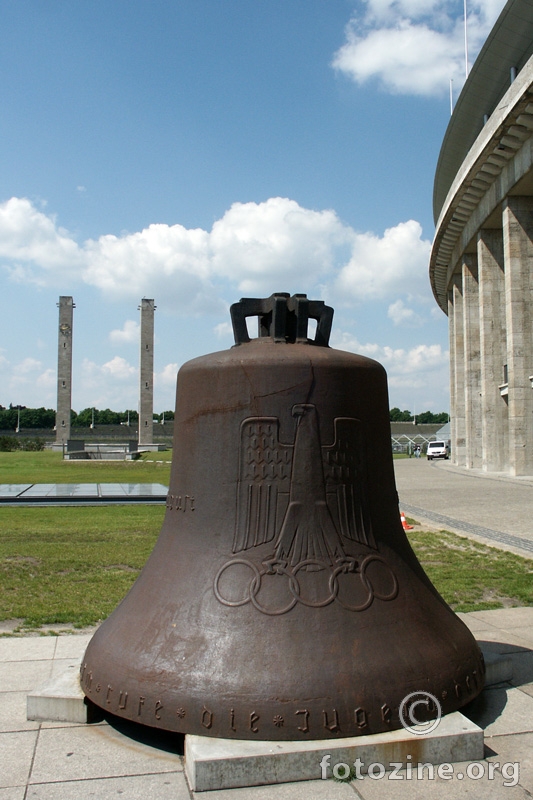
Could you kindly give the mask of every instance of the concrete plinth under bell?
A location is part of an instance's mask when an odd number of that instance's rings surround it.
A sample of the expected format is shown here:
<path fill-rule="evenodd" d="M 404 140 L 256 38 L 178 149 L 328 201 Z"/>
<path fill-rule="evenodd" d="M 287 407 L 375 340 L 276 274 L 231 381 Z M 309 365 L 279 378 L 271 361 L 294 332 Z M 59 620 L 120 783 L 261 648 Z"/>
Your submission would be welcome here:
<path fill-rule="evenodd" d="M 345 764 L 351 768 L 358 758 L 360 775 L 366 775 L 370 764 L 375 778 L 378 771 L 392 770 L 399 764 L 411 764 L 414 772 L 416 763 L 436 765 L 483 759 L 484 750 L 484 731 L 457 711 L 442 718 L 437 728 L 428 735 L 416 735 L 403 729 L 385 733 L 334 740 L 317 740 L 306 742 L 241 741 L 186 735 L 185 740 L 185 770 L 192 790 L 196 792 L 318 779 L 331 780 L 334 767 L 342 778 L 345 768 L 336 768 L 337 764 Z"/>
<path fill-rule="evenodd" d="M 406 764 L 426 763 L 435 765 L 483 759 L 484 731 L 458 711 L 442 718 L 437 728 L 430 734 L 416 735 L 402 729 L 388 733 L 334 740 L 317 740 L 306 742 L 240 741 L 189 735 L 185 736 L 185 768 L 191 788 L 195 791 L 201 791 L 320 779 L 322 774 L 321 761 L 326 754 L 332 757 L 323 762 L 326 776 L 331 779 L 334 765 L 343 763 L 352 767 L 356 759 L 360 759 L 360 774 L 365 775 L 369 764 L 377 764 L 389 769 L 392 762 Z M 79 674 L 76 666 L 72 665 L 40 689 L 27 696 L 27 718 L 33 720 L 81 723 L 93 721 L 93 712 L 98 711 L 84 696 L 79 684 Z M 487 673 L 487 685 L 509 680 L 512 673 L 512 665 L 509 659 L 486 651 Z"/>
<path fill-rule="evenodd" d="M 484 741 L 483 730 L 457 711 L 442 718 L 437 728 L 428 735 L 416 735 L 402 729 L 387 733 L 332 740 L 315 740 L 308 742 L 243 741 L 185 735 L 185 770 L 193 792 L 320 779 L 323 771 L 327 779 L 331 779 L 334 767 L 341 763 L 351 766 L 360 758 L 360 774 L 365 775 L 370 764 L 382 765 L 389 771 L 392 763 L 413 764 L 422 763 L 435 765 L 454 762 L 479 760 L 483 758 Z M 27 696 L 27 718 L 33 720 L 81 723 L 94 721 L 93 712 L 100 712 L 84 696 L 79 685 L 78 672 L 75 666 L 71 666 L 39 690 Z M 331 756 L 322 763 L 323 756 Z"/>
<path fill-rule="evenodd" d="M 82 723 L 92 722 L 94 717 L 93 711 L 95 707 L 86 700 L 79 683 L 79 668 L 74 664 L 67 667 L 38 690 L 27 695 L 27 720 L 59 722 Z"/>

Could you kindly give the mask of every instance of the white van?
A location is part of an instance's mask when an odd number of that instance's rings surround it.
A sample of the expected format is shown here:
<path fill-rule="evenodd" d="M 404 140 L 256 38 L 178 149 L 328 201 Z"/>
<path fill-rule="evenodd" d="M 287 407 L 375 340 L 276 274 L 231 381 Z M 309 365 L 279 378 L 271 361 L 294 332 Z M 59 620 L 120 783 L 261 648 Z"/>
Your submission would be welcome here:
<path fill-rule="evenodd" d="M 449 451 L 447 443 L 443 441 L 433 441 L 428 443 L 427 448 L 427 459 L 431 460 L 435 458 L 441 458 L 448 459 L 449 455 Z"/>

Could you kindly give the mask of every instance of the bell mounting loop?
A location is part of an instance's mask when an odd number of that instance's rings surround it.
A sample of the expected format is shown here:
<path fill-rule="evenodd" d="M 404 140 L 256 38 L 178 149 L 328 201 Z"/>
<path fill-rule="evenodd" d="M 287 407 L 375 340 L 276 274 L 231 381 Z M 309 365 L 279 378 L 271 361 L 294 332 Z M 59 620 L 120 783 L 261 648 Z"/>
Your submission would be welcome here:
<path fill-rule="evenodd" d="M 236 345 L 251 342 L 246 323 L 246 317 L 258 316 L 258 338 L 271 338 L 275 343 L 290 343 L 311 344 L 328 347 L 334 310 L 322 301 L 309 300 L 305 294 L 296 294 L 291 297 L 288 293 L 274 293 L 268 299 L 244 298 L 230 307 L 230 311 Z M 309 318 L 317 321 L 315 337 L 311 340 L 308 336 L 308 328 Z"/>

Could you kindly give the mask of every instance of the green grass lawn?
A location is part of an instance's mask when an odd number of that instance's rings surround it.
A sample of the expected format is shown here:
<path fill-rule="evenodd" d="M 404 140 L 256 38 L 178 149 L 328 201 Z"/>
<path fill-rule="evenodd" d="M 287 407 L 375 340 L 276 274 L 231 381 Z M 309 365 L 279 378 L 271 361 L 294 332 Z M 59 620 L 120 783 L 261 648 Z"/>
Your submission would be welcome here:
<path fill-rule="evenodd" d="M 164 506 L 120 506 L 61 508 L 0 508 L 0 620 L 20 619 L 24 628 L 70 622 L 75 626 L 91 625 L 107 617 L 129 589 L 152 550 L 160 530 L 165 510 Z"/>
<path fill-rule="evenodd" d="M 143 454 L 137 461 L 73 461 L 63 460 L 61 453 L 49 451 L 33 452 L 0 452 L 0 483 L 5 484 L 28 483 L 107 483 L 115 482 L 124 483 L 161 483 L 168 485 L 170 473 L 171 451 Z M 164 461 L 163 465 L 155 461 Z"/>
<path fill-rule="evenodd" d="M 467 612 L 476 610 L 500 608 L 504 606 L 524 606 L 533 605 L 533 561 L 505 551 L 483 545 L 473 540 L 444 531 L 434 532 L 414 531 L 408 533 L 411 544 L 431 581 L 454 610 Z"/>
<path fill-rule="evenodd" d="M 68 623 L 78 627 L 93 624 L 105 618 L 125 595 L 146 561 L 157 539 L 165 511 L 164 506 L 117 505 L 97 507 L 0 508 L 0 621 L 20 619 L 22 628 Z M 429 532 L 416 529 L 408 533 L 411 543 L 429 577 L 447 602 L 457 611 L 469 611 L 515 605 L 533 605 L 533 561 L 444 531 Z M 0 483 L 87 482 L 159 482 L 168 486 L 171 452 L 147 454 L 137 462 L 86 463 L 63 462 L 60 454 L 45 452 L 0 453 Z M 165 460 L 164 464 L 148 463 L 152 460 Z"/>
<path fill-rule="evenodd" d="M 21 620 L 21 628 L 68 623 L 77 626 L 91 625 L 105 618 L 128 591 L 155 544 L 164 517 L 164 506 L 131 506 L 78 507 L 76 508 L 0 508 L 0 620 Z M 533 605 L 533 561 L 480 544 L 444 531 L 436 533 L 413 531 L 408 536 L 429 577 L 448 603 L 458 612 L 501 607 L 505 605 Z"/>
<path fill-rule="evenodd" d="M 94 624 L 108 615 L 127 592 L 151 552 L 162 524 L 165 506 L 119 505 L 115 506 L 28 508 L 0 507 L 0 620 L 20 619 L 25 627 L 70 623 L 76 626 Z M 171 451 L 144 454 L 134 462 L 64 461 L 60 452 L 0 452 L 0 483 L 161 483 L 168 486 L 170 474 Z"/>

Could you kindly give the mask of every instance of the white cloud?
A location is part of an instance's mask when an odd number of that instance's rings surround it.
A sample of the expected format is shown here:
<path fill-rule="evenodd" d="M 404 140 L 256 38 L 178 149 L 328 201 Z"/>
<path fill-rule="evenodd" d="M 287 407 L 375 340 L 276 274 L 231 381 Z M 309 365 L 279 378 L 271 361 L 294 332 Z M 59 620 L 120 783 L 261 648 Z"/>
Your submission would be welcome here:
<path fill-rule="evenodd" d="M 155 373 L 155 385 L 163 385 L 175 387 L 177 374 L 179 367 L 177 362 L 167 364 L 160 372 Z"/>
<path fill-rule="evenodd" d="M 233 328 L 230 322 L 224 322 L 219 324 L 214 327 L 214 332 L 217 337 L 221 339 L 226 338 L 233 335 Z"/>
<path fill-rule="evenodd" d="M 443 94 L 451 79 L 459 83 L 465 70 L 460 63 L 462 48 L 461 41 L 458 36 L 440 34 L 424 25 L 414 25 L 403 21 L 398 28 L 386 28 L 369 32 L 364 38 L 358 37 L 353 33 L 349 35 L 347 44 L 336 54 L 334 66 L 350 75 L 360 85 L 376 75 L 386 88 L 394 93 L 428 95 L 436 93 Z"/>
<path fill-rule="evenodd" d="M 383 238 L 370 233 L 355 234 L 352 248 L 352 254 L 347 264 L 341 268 L 333 290 L 341 301 L 351 301 L 355 299 L 383 299 L 393 294 L 427 295 L 429 283 L 427 275 L 431 242 L 422 239 L 422 230 L 420 224 L 412 219 L 385 231 Z"/>
<path fill-rule="evenodd" d="M 144 296 L 154 297 L 158 305 L 180 315 L 217 309 L 225 320 L 213 329 L 217 336 L 230 338 L 231 330 L 227 317 L 228 299 L 244 295 L 266 296 L 273 291 L 305 292 L 314 299 L 324 299 L 335 307 L 349 309 L 376 301 L 385 304 L 392 323 L 412 327 L 422 322 L 428 307 L 433 306 L 427 273 L 431 243 L 423 238 L 420 224 L 413 220 L 403 221 L 381 234 L 357 231 L 342 222 L 334 211 L 306 209 L 288 198 L 272 198 L 262 203 L 235 203 L 208 231 L 187 229 L 180 225 L 153 225 L 142 231 L 92 240 L 79 245 L 49 217 L 26 200 L 13 199 L 0 206 L 1 263 L 8 268 L 18 263 L 29 269 L 29 278 L 52 286 L 64 273 L 65 253 L 75 253 L 69 276 L 96 286 L 106 295 L 129 301 Z M 109 354 L 104 364 L 88 360 L 76 364 L 73 386 L 73 407 L 136 408 L 138 399 L 138 369 L 121 356 Z M 442 370 L 436 381 L 441 389 L 447 385 L 447 355 L 436 346 L 423 345 L 406 350 L 369 343 L 362 345 L 342 334 L 335 337 L 341 348 L 358 351 L 382 362 L 389 371 L 391 385 L 427 385 L 428 372 Z M 27 406 L 31 392 L 55 404 L 55 372 L 33 357 L 12 366 L 0 353 L 2 384 L 11 394 L 4 402 L 17 402 L 22 386 Z M 157 404 L 170 409 L 178 365 L 172 362 L 155 375 Z M 139 324 L 127 318 L 120 327 L 110 331 L 109 339 L 115 346 L 138 341 Z M 19 233 L 1 240 L 2 226 Z M 22 239 L 31 244 L 25 250 Z"/>
<path fill-rule="evenodd" d="M 430 312 L 432 319 L 441 322 L 443 318 L 443 312 L 441 308 L 436 306 L 433 306 Z"/>
<path fill-rule="evenodd" d="M 373 343 L 364 344 L 358 341 L 356 337 L 346 332 L 334 332 L 331 341 L 331 345 L 336 348 L 356 353 L 378 361 L 385 367 L 388 375 L 389 389 L 397 393 L 401 391 L 406 395 L 412 397 L 410 393 L 416 390 L 426 389 L 428 393 L 433 392 L 437 386 L 439 397 L 443 388 L 447 388 L 449 381 L 449 352 L 443 350 L 440 344 L 427 345 L 419 344 L 409 349 L 399 348 Z"/>
<path fill-rule="evenodd" d="M 389 306 L 387 314 L 396 326 L 401 326 L 418 327 L 424 323 L 423 318 L 412 309 L 406 306 L 403 300 L 399 299 Z"/>
<path fill-rule="evenodd" d="M 103 373 L 111 376 L 115 380 L 125 381 L 130 380 L 137 375 L 137 369 L 128 363 L 123 357 L 116 356 L 108 362 L 104 363 L 101 369 Z"/>
<path fill-rule="evenodd" d="M 380 361 L 388 369 L 397 374 L 405 374 L 415 372 L 435 370 L 448 365 L 449 353 L 443 350 L 440 344 L 429 345 L 421 344 L 410 349 L 394 348 L 387 345 L 381 345 L 374 343 L 368 343 L 364 344 L 351 334 L 344 332 L 334 332 L 331 339 L 331 345 L 336 348 L 360 354 Z"/>
<path fill-rule="evenodd" d="M 34 358 L 29 357 L 24 359 L 18 364 L 13 367 L 13 373 L 16 375 L 26 375 L 32 373 L 38 372 L 42 367 L 42 363 Z"/>
<path fill-rule="evenodd" d="M 74 389 L 73 406 L 80 411 L 82 407 L 110 408 L 114 410 L 127 409 L 136 409 L 138 405 L 138 368 L 132 365 L 124 358 L 116 356 L 101 365 L 88 359 L 83 360 L 78 378 L 73 385 Z M 173 408 L 178 363 L 169 363 L 161 370 L 154 373 L 154 403 L 156 408 Z M 79 402 L 79 397 L 85 398 L 83 402 Z"/>
<path fill-rule="evenodd" d="M 439 6 L 442 6 L 442 0 L 366 0 L 367 12 L 367 17 L 379 20 L 386 20 L 393 21 L 399 15 L 404 15 L 410 17 L 430 14 L 435 14 Z"/>
<path fill-rule="evenodd" d="M 404 294 L 421 295 L 428 290 L 427 267 L 431 243 L 422 239 L 421 225 L 411 220 L 386 230 L 382 237 L 369 233 L 358 233 L 340 220 L 334 211 L 306 209 L 291 199 L 276 197 L 261 203 L 236 203 L 214 224 L 211 232 L 199 229 L 189 230 L 180 225 L 155 224 L 137 233 L 128 233 L 121 236 L 106 235 L 78 246 L 56 223 L 55 219 L 36 210 L 29 201 L 15 198 L 0 206 L 4 229 L 18 232 L 2 241 L 0 256 L 15 279 L 55 286 L 63 278 L 68 254 L 72 255 L 69 265 L 69 281 L 76 279 L 99 288 L 108 298 L 127 299 L 149 296 L 174 313 L 189 314 L 210 312 L 227 313 L 227 304 L 222 297 L 231 289 L 231 294 L 267 296 L 274 291 L 305 292 L 314 297 L 325 296 L 327 284 L 332 299 L 341 302 L 374 298 L 391 298 Z M 128 319 L 121 330 L 113 330 L 110 335 L 112 341 L 118 344 L 134 340 L 137 335 L 136 324 Z"/>
<path fill-rule="evenodd" d="M 209 233 L 200 229 L 189 230 L 180 225 L 153 224 L 140 232 L 121 236 L 107 235 L 85 243 L 86 264 L 83 273 L 83 281 L 117 297 L 164 296 L 163 301 L 182 311 L 199 312 L 217 306 L 216 295 L 210 282 L 209 269 Z"/>
<path fill-rule="evenodd" d="M 353 235 L 351 229 L 341 223 L 333 210 L 315 211 L 303 208 L 294 201 L 286 198 L 274 197 L 263 203 L 235 203 L 213 227 L 210 238 L 213 268 L 215 273 L 235 281 L 240 291 L 246 294 L 268 295 L 282 286 L 284 291 L 291 291 L 301 285 L 303 276 L 307 284 L 313 284 L 320 278 L 332 271 L 342 249 L 349 243 Z"/>
<path fill-rule="evenodd" d="M 391 369 L 395 374 L 426 373 L 441 369 L 444 366 L 448 366 L 449 355 L 448 351 L 443 351 L 440 344 L 428 345 L 424 344 L 420 344 L 408 350 L 399 349 L 395 349 L 388 347 L 384 347 L 384 360 L 391 365 Z"/>
<path fill-rule="evenodd" d="M 136 321 L 130 320 L 126 320 L 122 329 L 116 329 L 111 331 L 109 335 L 109 340 L 114 344 L 135 343 L 139 343 L 140 329 L 140 325 Z"/>
<path fill-rule="evenodd" d="M 4 396 L 1 402 L 6 403 L 10 402 L 30 405 L 28 398 L 34 392 L 39 398 L 38 406 L 55 404 L 56 391 L 57 387 L 55 369 L 45 368 L 42 362 L 34 358 L 28 357 L 17 363 L 11 364 L 0 354 L 0 368 L 3 372 L 2 379 L 2 391 Z"/>
<path fill-rule="evenodd" d="M 73 387 L 73 407 L 79 410 L 85 407 L 107 408 L 116 409 L 137 408 L 138 398 L 138 370 L 129 364 L 125 359 L 116 356 L 112 359 L 101 365 L 86 358 L 82 361 L 78 374 L 74 376 Z M 83 397 L 85 401 L 79 402 L 78 397 Z"/>
<path fill-rule="evenodd" d="M 50 393 L 56 390 L 57 386 L 57 374 L 55 369 L 48 368 L 38 376 L 35 382 L 36 386 L 41 390 Z"/>
<path fill-rule="evenodd" d="M 0 205 L 0 260 L 10 262 L 7 266 L 14 280 L 36 283 L 43 286 L 64 278 L 73 270 L 78 270 L 83 266 L 84 258 L 76 243 L 65 230 L 56 225 L 55 218 L 38 211 L 28 199 L 14 197 Z"/>
<path fill-rule="evenodd" d="M 392 93 L 410 94 L 427 96 L 443 95 L 449 91 L 449 82 L 451 78 L 458 90 L 464 81 L 465 65 L 463 6 L 451 0 L 366 0 L 364 13 L 353 17 L 346 28 L 346 41 L 333 56 L 332 66 L 361 85 L 375 78 L 382 88 Z M 505 0 L 470 0 L 467 16 L 469 63 L 473 62 L 504 4 Z"/>

